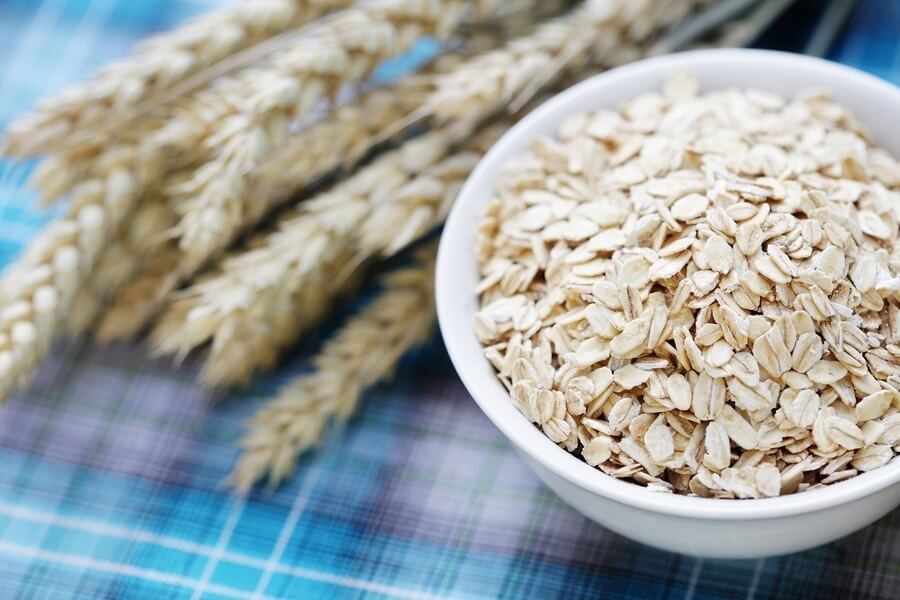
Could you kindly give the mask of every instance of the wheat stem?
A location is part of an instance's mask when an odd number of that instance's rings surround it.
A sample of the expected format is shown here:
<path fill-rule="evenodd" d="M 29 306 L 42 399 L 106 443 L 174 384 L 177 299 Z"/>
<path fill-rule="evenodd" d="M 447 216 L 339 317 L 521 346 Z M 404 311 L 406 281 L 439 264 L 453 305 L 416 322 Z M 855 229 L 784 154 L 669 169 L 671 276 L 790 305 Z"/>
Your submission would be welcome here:
<path fill-rule="evenodd" d="M 433 245 L 418 256 L 418 264 L 392 272 L 383 278 L 384 289 L 372 303 L 351 319 L 327 343 L 313 361 L 316 370 L 311 374 L 297 378 L 284 388 L 279 395 L 255 415 L 241 444 L 243 452 L 231 476 L 231 484 L 240 492 L 247 492 L 255 482 L 267 476 L 271 485 L 276 485 L 292 472 L 298 456 L 318 443 L 330 422 L 345 420 L 355 411 L 362 395 L 367 389 L 391 375 L 401 357 L 413 347 L 426 341 L 434 329 L 433 271 L 434 267 L 434 249 Z"/>
<path fill-rule="evenodd" d="M 201 16 L 171 31 L 148 39 L 138 45 L 133 56 L 105 67 L 92 80 L 69 88 L 40 104 L 36 112 L 21 118 L 9 126 L 2 152 L 9 155 L 26 156 L 55 150 L 75 134 L 103 126 L 116 114 L 127 113 L 146 100 L 174 86 L 192 74 L 208 67 L 242 49 L 316 18 L 333 9 L 349 6 L 351 0 L 243 0 L 229 7 Z"/>

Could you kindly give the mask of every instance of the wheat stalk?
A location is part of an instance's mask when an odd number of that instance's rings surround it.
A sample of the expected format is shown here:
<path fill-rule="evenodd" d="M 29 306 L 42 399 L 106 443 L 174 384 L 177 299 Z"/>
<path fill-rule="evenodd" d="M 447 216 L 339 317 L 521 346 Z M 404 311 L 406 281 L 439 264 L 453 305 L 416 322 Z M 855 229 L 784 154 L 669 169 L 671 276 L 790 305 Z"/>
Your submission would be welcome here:
<path fill-rule="evenodd" d="M 247 353 L 230 350 L 229 345 L 242 345 L 252 330 L 269 328 L 273 315 L 279 310 L 300 314 L 292 299 L 307 293 L 310 286 L 323 285 L 331 289 L 339 269 L 326 269 L 339 257 L 352 251 L 359 228 L 373 207 L 394 196 L 414 177 L 442 160 L 453 146 L 467 135 L 469 128 L 461 126 L 434 131 L 407 142 L 397 150 L 387 153 L 332 189 L 302 204 L 292 213 L 278 221 L 276 230 L 265 237 L 259 246 L 231 256 L 220 264 L 222 273 L 192 286 L 163 316 L 153 335 L 154 348 L 163 353 L 181 355 L 212 339 L 213 345 L 206 371 L 226 374 L 239 372 L 256 361 L 252 355 L 244 365 L 232 364 L 228 357 Z M 283 346 L 272 341 L 273 352 L 279 352 Z"/>
<path fill-rule="evenodd" d="M 392 374 L 400 358 L 413 347 L 426 341 L 434 329 L 433 273 L 435 252 L 433 245 L 418 256 L 418 264 L 392 272 L 382 279 L 384 288 L 375 300 L 350 320 L 327 343 L 313 362 L 316 370 L 311 374 L 297 378 L 282 390 L 279 395 L 255 415 L 241 444 L 243 451 L 230 478 L 231 484 L 241 492 L 247 492 L 254 483 L 267 476 L 270 484 L 276 485 L 292 472 L 297 456 L 318 443 L 330 422 L 346 420 L 355 410 L 363 393 L 369 388 Z"/>
<path fill-rule="evenodd" d="M 469 63 L 439 78 L 435 92 L 428 98 L 422 112 L 442 120 L 463 119 L 481 119 L 505 106 L 511 106 L 514 111 L 521 108 L 522 100 L 558 79 L 582 69 L 590 62 L 608 61 L 610 57 L 619 53 L 620 46 L 643 41 L 662 28 L 679 20 L 701 0 L 672 0 L 664 3 L 647 0 L 589 0 L 569 13 L 539 26 L 532 34 L 510 41 L 506 46 L 471 59 Z"/>
<path fill-rule="evenodd" d="M 199 264 L 222 248 L 222 240 L 231 237 L 245 210 L 251 172 L 261 165 L 286 138 L 293 123 L 327 98 L 332 98 L 344 84 L 363 80 L 385 59 L 403 52 L 422 36 L 447 37 L 458 25 L 466 3 L 462 0 L 439 2 L 432 0 L 374 0 L 355 9 L 348 9 L 312 27 L 289 48 L 272 56 L 265 66 L 252 68 L 217 83 L 196 97 L 195 105 L 187 106 L 184 118 L 194 120 L 205 112 L 214 116 L 218 125 L 204 142 L 212 158 L 197 168 L 194 177 L 181 191 L 185 197 L 184 212 L 179 227 L 180 243 L 191 261 Z"/>
<path fill-rule="evenodd" d="M 113 116 L 135 110 L 140 104 L 183 81 L 189 76 L 216 63 L 238 51 L 320 16 L 330 10 L 349 6 L 351 0 L 244 0 L 231 6 L 199 17 L 169 32 L 147 39 L 138 46 L 133 56 L 105 67 L 92 80 L 69 88 L 40 104 L 36 112 L 21 118 L 9 125 L 2 152 L 9 155 L 23 156 L 54 151 L 75 135 L 91 129 L 102 128 Z"/>

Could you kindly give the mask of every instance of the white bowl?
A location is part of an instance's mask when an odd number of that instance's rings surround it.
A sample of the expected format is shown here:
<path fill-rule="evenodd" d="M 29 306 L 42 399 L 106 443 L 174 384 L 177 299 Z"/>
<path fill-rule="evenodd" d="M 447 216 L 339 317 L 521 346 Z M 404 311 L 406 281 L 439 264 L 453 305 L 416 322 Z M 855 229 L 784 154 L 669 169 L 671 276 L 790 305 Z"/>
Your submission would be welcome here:
<path fill-rule="evenodd" d="M 522 155 L 530 141 L 540 134 L 555 135 L 562 120 L 569 115 L 601 108 L 612 108 L 644 92 L 659 90 L 666 75 L 675 70 L 688 70 L 698 75 L 703 91 L 731 87 L 754 87 L 789 96 L 806 88 L 824 87 L 830 90 L 836 100 L 849 107 L 874 135 L 876 142 L 896 156 L 900 153 L 900 89 L 864 73 L 834 63 L 793 54 L 752 50 L 701 50 L 645 60 L 598 75 L 571 88 L 543 104 L 505 134 L 479 164 L 464 186 L 448 219 L 440 245 L 436 278 L 438 315 L 442 335 L 458 375 L 483 411 L 513 444 L 537 475 L 565 501 L 598 523 L 622 535 L 658 548 L 695 555 L 723 558 L 744 558 L 774 555 L 802 550 L 835 540 L 874 522 L 900 504 L 900 460 L 896 459 L 884 467 L 822 489 L 771 499 L 737 500 L 710 499 L 663 494 L 607 476 L 551 442 L 515 408 L 485 357 L 470 324 L 478 305 L 474 290 L 478 277 L 474 252 L 477 224 L 493 192 L 499 169 L 511 158 Z"/>

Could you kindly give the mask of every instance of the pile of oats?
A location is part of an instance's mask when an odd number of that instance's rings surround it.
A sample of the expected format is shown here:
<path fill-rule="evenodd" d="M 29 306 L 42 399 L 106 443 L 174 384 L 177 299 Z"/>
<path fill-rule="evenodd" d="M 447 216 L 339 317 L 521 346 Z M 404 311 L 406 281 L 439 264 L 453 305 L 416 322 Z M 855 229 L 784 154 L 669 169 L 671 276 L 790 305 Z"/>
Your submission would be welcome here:
<path fill-rule="evenodd" d="M 662 491 L 718 498 L 754 498 L 787 494 L 837 482 L 887 464 L 900 450 L 900 166 L 887 152 L 873 147 L 853 115 L 818 91 L 789 100 L 758 90 L 728 90 L 699 95 L 695 77 L 677 73 L 666 82 L 662 92 L 639 96 L 619 109 L 572 116 L 561 126 L 558 139 L 538 138 L 527 155 L 507 165 L 482 222 L 477 253 L 482 279 L 478 289 L 481 305 L 473 324 L 489 359 L 518 409 L 553 441 L 609 475 Z"/>

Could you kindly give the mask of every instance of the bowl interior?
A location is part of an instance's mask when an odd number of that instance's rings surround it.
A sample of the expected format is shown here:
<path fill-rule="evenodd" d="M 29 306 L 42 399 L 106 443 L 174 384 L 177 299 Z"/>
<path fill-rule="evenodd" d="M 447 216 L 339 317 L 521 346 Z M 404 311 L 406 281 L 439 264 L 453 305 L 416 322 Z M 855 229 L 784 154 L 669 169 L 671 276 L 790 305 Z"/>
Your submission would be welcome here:
<path fill-rule="evenodd" d="M 436 280 L 439 323 L 451 359 L 466 388 L 486 414 L 516 447 L 544 466 L 574 484 L 620 502 L 670 514 L 726 519 L 782 516 L 847 502 L 900 481 L 900 460 L 896 459 L 886 466 L 825 488 L 777 498 L 728 501 L 661 494 L 609 477 L 554 444 L 516 410 L 492 369 L 471 326 L 471 318 L 479 306 L 474 290 L 479 278 L 474 253 L 476 230 L 483 208 L 492 196 L 499 170 L 511 158 L 522 155 L 536 135 L 555 135 L 560 123 L 571 114 L 604 108 L 613 108 L 642 93 L 659 90 L 666 76 L 674 70 L 687 70 L 697 75 L 703 91 L 732 87 L 764 89 L 787 97 L 811 88 L 826 88 L 836 100 L 851 109 L 872 134 L 876 142 L 896 156 L 900 155 L 900 128 L 894 126 L 900 117 L 900 88 L 853 69 L 818 59 L 785 53 L 756 50 L 702 50 L 649 59 L 593 77 L 552 98 L 511 128 L 493 147 L 469 178 L 450 213 L 440 244 Z"/>

